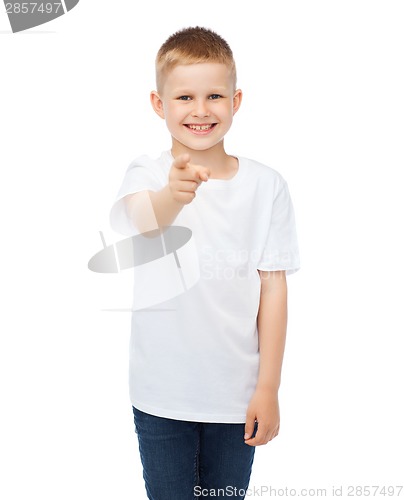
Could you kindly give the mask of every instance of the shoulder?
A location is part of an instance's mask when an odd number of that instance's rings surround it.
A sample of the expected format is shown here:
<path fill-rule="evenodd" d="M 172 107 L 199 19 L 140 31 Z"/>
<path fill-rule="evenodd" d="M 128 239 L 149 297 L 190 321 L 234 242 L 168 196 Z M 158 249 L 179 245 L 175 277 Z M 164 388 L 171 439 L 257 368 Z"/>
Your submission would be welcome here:
<path fill-rule="evenodd" d="M 254 159 L 238 156 L 239 160 L 244 166 L 246 170 L 247 176 L 250 180 L 257 179 L 261 184 L 272 185 L 276 189 L 281 189 L 286 183 L 285 179 L 278 170 L 267 164 L 261 162 Z"/>
<path fill-rule="evenodd" d="M 148 179 L 162 185 L 166 182 L 171 163 L 169 152 L 163 152 L 160 156 L 156 158 L 146 155 L 139 156 L 131 161 L 126 171 L 126 178 L 132 179 Z"/>
<path fill-rule="evenodd" d="M 169 152 L 163 151 L 159 157 L 155 158 L 145 154 L 137 157 L 130 162 L 128 169 L 139 167 L 142 167 L 152 169 L 160 169 L 165 167 L 165 166 L 170 164 Z"/>

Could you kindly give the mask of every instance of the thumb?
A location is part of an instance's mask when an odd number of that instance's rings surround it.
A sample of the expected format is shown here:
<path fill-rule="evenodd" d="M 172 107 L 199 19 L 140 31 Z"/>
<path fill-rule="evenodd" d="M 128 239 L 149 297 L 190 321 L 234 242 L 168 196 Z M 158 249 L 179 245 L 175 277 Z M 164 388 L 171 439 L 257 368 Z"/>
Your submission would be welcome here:
<path fill-rule="evenodd" d="M 245 432 L 244 439 L 249 439 L 252 435 L 254 430 L 255 424 L 255 418 L 254 414 L 247 414 L 245 428 Z"/>

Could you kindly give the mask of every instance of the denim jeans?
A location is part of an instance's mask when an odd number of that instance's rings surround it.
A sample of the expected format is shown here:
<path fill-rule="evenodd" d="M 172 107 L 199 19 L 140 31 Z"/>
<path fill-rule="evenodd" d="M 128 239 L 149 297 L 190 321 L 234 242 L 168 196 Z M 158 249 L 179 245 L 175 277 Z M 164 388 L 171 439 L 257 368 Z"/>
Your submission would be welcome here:
<path fill-rule="evenodd" d="M 143 475 L 147 495 L 150 500 L 189 500 L 209 498 L 230 498 L 234 500 L 244 499 L 249 482 L 256 447 L 245 444 L 244 439 L 245 424 L 213 423 L 195 422 L 158 417 L 141 411 L 132 406 L 136 432 L 138 439 L 140 456 L 143 467 Z M 254 433 L 258 430 L 256 422 Z"/>

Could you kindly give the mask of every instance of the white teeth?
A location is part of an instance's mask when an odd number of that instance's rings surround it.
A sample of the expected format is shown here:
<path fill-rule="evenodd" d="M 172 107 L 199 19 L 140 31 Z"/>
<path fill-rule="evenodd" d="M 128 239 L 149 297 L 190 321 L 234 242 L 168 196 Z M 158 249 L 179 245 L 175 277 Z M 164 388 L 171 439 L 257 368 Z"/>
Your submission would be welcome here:
<path fill-rule="evenodd" d="M 188 127 L 194 130 L 198 131 L 202 131 L 210 129 L 212 125 L 205 125 L 201 126 L 197 125 L 188 125 Z"/>

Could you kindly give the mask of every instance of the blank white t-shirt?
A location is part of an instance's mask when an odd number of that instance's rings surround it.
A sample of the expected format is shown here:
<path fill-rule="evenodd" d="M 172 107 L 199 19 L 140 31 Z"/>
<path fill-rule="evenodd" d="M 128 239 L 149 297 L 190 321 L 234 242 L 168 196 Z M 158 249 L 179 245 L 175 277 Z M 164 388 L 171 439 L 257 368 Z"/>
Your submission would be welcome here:
<path fill-rule="evenodd" d="M 281 175 L 270 167 L 246 158 L 238 157 L 239 169 L 232 179 L 210 179 L 199 186 L 194 200 L 183 208 L 171 225 L 191 228 L 199 263 L 200 277 L 194 285 L 181 294 L 162 303 L 132 312 L 129 365 L 129 391 L 132 405 L 148 414 L 175 419 L 202 422 L 245 423 L 247 407 L 256 387 L 259 363 L 257 320 L 260 297 L 260 278 L 257 270 L 286 270 L 287 275 L 297 271 L 300 266 L 294 212 L 287 184 Z M 110 213 L 110 222 L 113 229 L 128 236 L 139 234 L 126 212 L 122 198 L 127 194 L 147 190 L 158 191 L 166 185 L 173 158 L 168 150 L 156 160 L 143 155 L 129 165 Z"/>

